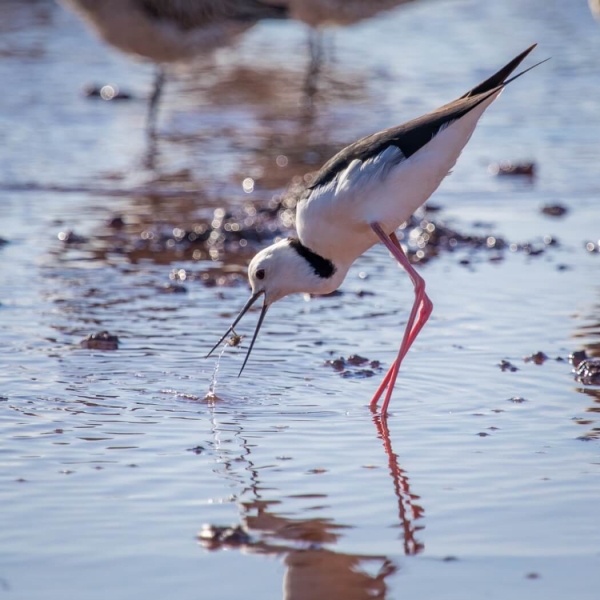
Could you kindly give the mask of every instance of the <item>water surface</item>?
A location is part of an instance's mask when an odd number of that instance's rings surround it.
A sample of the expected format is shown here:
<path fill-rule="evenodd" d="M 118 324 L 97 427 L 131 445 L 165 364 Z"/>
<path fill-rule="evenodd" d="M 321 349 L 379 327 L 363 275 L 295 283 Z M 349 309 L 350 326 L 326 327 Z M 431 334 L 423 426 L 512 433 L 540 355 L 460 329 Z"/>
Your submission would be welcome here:
<path fill-rule="evenodd" d="M 595 598 L 600 580 L 600 522 L 596 516 L 600 485 L 600 388 L 576 383 L 566 356 L 578 348 L 597 353 L 600 330 L 600 254 L 585 251 L 585 243 L 599 238 L 597 135 L 600 125 L 600 31 L 583 2 L 424 1 L 401 7 L 389 14 L 334 33 L 311 115 L 302 96 L 307 31 L 298 23 L 261 23 L 234 45 L 171 78 L 160 114 L 158 143 L 149 145 L 144 133 L 145 103 L 153 68 L 129 60 L 95 40 L 75 18 L 50 2 L 3 2 L 0 73 L 4 91 L 0 99 L 0 236 L 9 242 L 0 248 L 0 500 L 0 594 L 17 599 L 91 598 L 311 598 Z M 216 403 L 205 402 L 216 361 L 202 358 L 248 297 L 245 283 L 207 287 L 199 274 L 223 264 L 168 252 L 118 251 L 149 228 L 187 227 L 217 210 L 268 199 L 357 137 L 415 116 L 461 93 L 536 40 L 536 56 L 553 60 L 510 87 L 488 112 L 454 171 L 432 200 L 444 209 L 436 216 L 462 231 L 489 232 L 517 244 L 553 236 L 560 242 L 539 256 L 459 249 L 421 267 L 436 309 L 404 364 L 386 425 L 373 417 L 367 405 L 382 375 L 343 378 L 324 362 L 357 353 L 390 367 L 412 302 L 412 285 L 382 248 L 375 248 L 356 263 L 337 297 L 288 297 L 271 310 L 244 377 L 236 378 L 245 350 L 228 348 L 219 364 Z M 251 539 L 242 547 L 209 551 L 195 539 L 203 524 L 243 524 Z M 136 96 L 132 102 L 107 103 L 81 97 L 83 83 L 113 81 Z M 487 165 L 503 159 L 536 161 L 537 176 L 532 180 L 490 177 Z M 120 337 L 118 351 L 91 351 L 78 346 L 84 336 L 104 329 Z M 167 294 L 160 291 L 183 268 L 187 293 Z M 555 220 L 539 212 L 549 202 L 568 206 L 567 216 Z M 65 246 L 57 235 L 71 229 L 89 241 Z M 540 349 L 551 358 L 541 366 L 522 359 Z M 127 225 L 117 233 L 106 224 L 117 214 Z M 252 312 L 238 332 L 250 334 L 257 314 Z M 247 177 L 256 182 L 250 195 L 242 187 Z M 502 358 L 519 369 L 501 372 Z M 233 267 L 243 274 L 244 256 Z"/>

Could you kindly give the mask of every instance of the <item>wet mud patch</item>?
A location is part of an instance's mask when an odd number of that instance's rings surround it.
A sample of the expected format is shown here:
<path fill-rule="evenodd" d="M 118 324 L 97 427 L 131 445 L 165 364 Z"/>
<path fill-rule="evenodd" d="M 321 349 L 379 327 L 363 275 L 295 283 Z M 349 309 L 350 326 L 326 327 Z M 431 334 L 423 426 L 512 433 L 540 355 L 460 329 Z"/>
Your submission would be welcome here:
<path fill-rule="evenodd" d="M 119 349 L 119 336 L 113 335 L 106 331 L 93 334 L 90 334 L 79 343 L 79 346 L 84 349 L 108 351 L 113 351 Z"/>

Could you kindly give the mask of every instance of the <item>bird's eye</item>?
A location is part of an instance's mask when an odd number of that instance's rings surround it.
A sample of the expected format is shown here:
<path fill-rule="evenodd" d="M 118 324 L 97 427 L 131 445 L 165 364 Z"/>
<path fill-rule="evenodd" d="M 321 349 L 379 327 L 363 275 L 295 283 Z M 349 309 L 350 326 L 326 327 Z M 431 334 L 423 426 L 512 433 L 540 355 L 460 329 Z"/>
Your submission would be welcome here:
<path fill-rule="evenodd" d="M 255 277 L 259 280 L 263 280 L 265 276 L 265 270 L 263 269 L 258 269 L 255 274 Z"/>

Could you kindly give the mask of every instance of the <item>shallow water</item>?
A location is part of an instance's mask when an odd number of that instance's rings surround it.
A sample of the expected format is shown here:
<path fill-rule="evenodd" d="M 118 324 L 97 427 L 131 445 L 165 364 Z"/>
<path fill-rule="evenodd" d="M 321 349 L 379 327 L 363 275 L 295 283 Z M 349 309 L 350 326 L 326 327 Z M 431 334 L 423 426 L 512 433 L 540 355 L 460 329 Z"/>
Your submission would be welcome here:
<path fill-rule="evenodd" d="M 49 598 L 290 598 L 595 598 L 600 580 L 600 522 L 595 513 L 600 493 L 600 387 L 578 385 L 567 362 L 553 360 L 581 348 L 600 354 L 600 254 L 585 251 L 585 243 L 599 239 L 597 135 L 600 125 L 600 31 L 583 2 L 421 1 L 334 34 L 312 115 L 302 103 L 306 30 L 295 23 L 260 24 L 237 43 L 169 81 L 160 115 L 158 144 L 149 146 L 144 135 L 145 103 L 153 69 L 131 62 L 93 39 L 75 18 L 50 2 L 2 2 L 0 49 L 0 221 L 7 244 L 0 248 L 0 595 L 16 599 Z M 537 257 L 507 250 L 497 262 L 492 252 L 465 250 L 443 255 L 421 268 L 436 309 L 405 362 L 386 426 L 371 415 L 367 404 L 382 375 L 343 378 L 324 362 L 357 353 L 388 367 L 396 354 L 413 287 L 381 247 L 358 260 L 336 298 L 287 298 L 271 310 L 243 378 L 236 378 L 245 349 L 228 347 L 219 364 L 215 402 L 204 401 L 216 363 L 202 358 L 248 297 L 245 284 L 209 287 L 193 276 L 182 282 L 188 293 L 160 293 L 174 268 L 195 275 L 212 265 L 170 252 L 122 252 L 114 238 L 130 239 L 151 226 L 184 227 L 220 208 L 272 197 L 294 177 L 314 169 L 342 145 L 379 128 L 399 122 L 457 96 L 535 40 L 540 44 L 535 57 L 553 59 L 509 88 L 485 116 L 455 170 L 432 199 L 444 209 L 438 216 L 462 231 L 490 231 L 512 242 L 534 241 L 551 234 L 561 242 Z M 251 539 L 242 546 L 208 550 L 195 539 L 203 524 L 246 526 Z M 113 81 L 136 96 L 132 102 L 100 102 L 81 97 L 82 84 Z M 535 180 L 490 177 L 487 164 L 503 159 L 536 161 Z M 104 330 L 120 336 L 118 351 L 84 350 L 78 344 L 86 335 Z M 64 245 L 56 236 L 69 229 L 92 240 L 85 245 Z M 550 218 L 539 211 L 548 202 L 568 206 L 566 217 Z M 540 349 L 552 358 L 540 366 L 522 359 Z M 122 214 L 127 228 L 115 233 L 105 223 Z M 250 335 L 257 312 L 243 320 L 238 332 Z M 519 368 L 515 373 L 497 367 L 502 358 Z M 254 192 L 245 195 L 241 182 L 254 178 Z"/>

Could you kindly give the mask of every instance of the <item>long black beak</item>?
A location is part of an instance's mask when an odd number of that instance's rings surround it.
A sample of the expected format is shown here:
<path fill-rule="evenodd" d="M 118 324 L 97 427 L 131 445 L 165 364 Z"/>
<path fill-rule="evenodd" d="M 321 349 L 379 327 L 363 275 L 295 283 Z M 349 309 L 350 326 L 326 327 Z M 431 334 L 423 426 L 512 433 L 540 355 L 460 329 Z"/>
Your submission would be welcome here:
<path fill-rule="evenodd" d="M 205 357 L 206 358 L 210 357 L 211 355 L 234 329 L 237 324 L 256 301 L 263 293 L 262 291 L 257 292 L 251 296 L 236 318 L 232 324 L 225 333 L 219 340 Z M 263 307 L 263 312 L 259 321 L 259 326 L 262 321 L 265 312 L 264 304 Z M 254 339 L 256 338 L 256 333 L 255 335 L 252 344 L 254 343 Z"/>
<path fill-rule="evenodd" d="M 250 345 L 243 364 L 238 375 L 240 377 L 247 363 L 262 324 L 267 312 L 269 305 L 264 300 L 263 303 L 262 310 Z"/>

